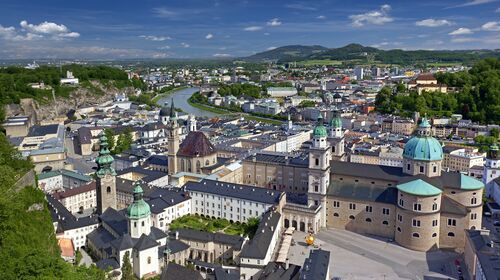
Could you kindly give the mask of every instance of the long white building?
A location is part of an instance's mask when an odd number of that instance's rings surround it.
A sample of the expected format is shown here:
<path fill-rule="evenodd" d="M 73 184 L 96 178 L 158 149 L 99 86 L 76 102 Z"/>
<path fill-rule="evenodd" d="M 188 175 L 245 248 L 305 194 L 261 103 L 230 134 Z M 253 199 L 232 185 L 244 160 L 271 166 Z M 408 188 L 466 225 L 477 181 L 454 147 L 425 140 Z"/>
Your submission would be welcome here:
<path fill-rule="evenodd" d="M 248 218 L 258 217 L 266 212 L 272 207 L 282 208 L 286 200 L 285 193 L 277 190 L 271 190 L 245 185 L 235 184 L 206 179 L 199 182 L 187 182 L 184 187 L 191 197 L 191 213 L 206 216 L 225 219 L 236 222 L 247 222 Z"/>

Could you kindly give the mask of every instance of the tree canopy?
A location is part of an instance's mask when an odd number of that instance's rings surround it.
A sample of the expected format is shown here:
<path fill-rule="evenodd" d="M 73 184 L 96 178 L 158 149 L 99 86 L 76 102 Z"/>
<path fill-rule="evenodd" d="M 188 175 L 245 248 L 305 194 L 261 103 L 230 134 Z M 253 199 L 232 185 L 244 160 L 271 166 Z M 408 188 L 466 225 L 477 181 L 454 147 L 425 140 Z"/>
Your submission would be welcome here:
<path fill-rule="evenodd" d="M 458 92 L 443 93 L 437 92 L 424 92 L 419 96 L 415 91 L 408 94 L 394 94 L 390 88 L 385 87 L 378 93 L 375 103 L 377 110 L 383 113 L 393 113 L 403 115 L 409 115 L 415 111 L 432 116 L 449 116 L 455 113 L 462 114 L 465 119 L 470 119 L 482 123 L 489 123 L 500 124 L 500 59 L 496 58 L 489 58 L 477 62 L 468 72 L 446 73 L 436 73 L 436 77 L 439 83 L 443 83 L 450 87 L 454 87 L 458 88 Z"/>

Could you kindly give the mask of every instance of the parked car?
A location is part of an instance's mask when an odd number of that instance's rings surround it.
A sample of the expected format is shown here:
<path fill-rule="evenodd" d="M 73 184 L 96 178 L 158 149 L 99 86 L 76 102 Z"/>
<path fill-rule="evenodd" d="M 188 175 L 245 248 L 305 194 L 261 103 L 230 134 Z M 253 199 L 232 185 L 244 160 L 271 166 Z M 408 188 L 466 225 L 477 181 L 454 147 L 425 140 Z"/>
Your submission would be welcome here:
<path fill-rule="evenodd" d="M 494 221 L 493 225 L 499 227 L 500 225 L 500 221 Z"/>

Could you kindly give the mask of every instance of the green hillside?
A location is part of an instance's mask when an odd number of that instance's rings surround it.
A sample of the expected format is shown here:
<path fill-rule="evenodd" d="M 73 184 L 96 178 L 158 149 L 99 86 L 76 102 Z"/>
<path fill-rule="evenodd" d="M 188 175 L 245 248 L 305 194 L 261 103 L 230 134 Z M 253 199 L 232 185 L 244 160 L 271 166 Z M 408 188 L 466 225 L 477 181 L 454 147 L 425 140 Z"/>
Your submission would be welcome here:
<path fill-rule="evenodd" d="M 60 255 L 50 215 L 44 195 L 41 191 L 32 186 L 26 187 L 17 192 L 14 189 L 14 184 L 19 177 L 32 167 L 30 162 L 20 159 L 17 152 L 9 144 L 4 135 L 0 133 L 0 190 L 1 194 L 0 201 L 0 279 L 4 280 L 25 279 L 66 279 L 71 280 L 98 279 L 105 279 L 105 273 L 94 266 L 90 268 L 77 266 L 64 262 Z M 34 205 L 39 205 L 43 206 L 42 210 L 27 210 Z"/>
<path fill-rule="evenodd" d="M 347 63 L 374 63 L 408 65 L 420 63 L 459 63 L 470 64 L 484 58 L 491 57 L 500 57 L 500 50 L 438 50 L 434 51 L 428 50 L 402 50 L 398 49 L 388 50 L 383 50 L 372 47 L 363 46 L 359 44 L 350 44 L 343 47 L 330 49 L 320 46 L 286 46 L 259 53 L 246 58 L 248 60 L 276 60 L 280 62 L 327 60 L 332 61 L 343 61 Z"/>

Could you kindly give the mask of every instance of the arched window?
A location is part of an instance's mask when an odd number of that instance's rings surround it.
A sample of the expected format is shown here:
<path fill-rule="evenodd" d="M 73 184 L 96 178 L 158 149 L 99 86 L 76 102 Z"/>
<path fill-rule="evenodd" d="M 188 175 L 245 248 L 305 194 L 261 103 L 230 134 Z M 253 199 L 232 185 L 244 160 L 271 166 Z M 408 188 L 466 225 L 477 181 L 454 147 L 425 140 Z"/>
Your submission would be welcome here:
<path fill-rule="evenodd" d="M 333 216 L 335 217 L 339 217 L 339 214 L 338 213 L 334 213 Z"/>
<path fill-rule="evenodd" d="M 147 259 L 147 263 L 150 264 L 151 264 L 151 257 L 148 257 Z"/>
<path fill-rule="evenodd" d="M 106 190 L 108 192 L 106 193 L 111 193 L 111 188 L 109 185 Z"/>
<path fill-rule="evenodd" d="M 315 165 L 318 166 L 319 164 L 319 160 L 317 157 L 315 160 Z"/>
<path fill-rule="evenodd" d="M 469 229 L 474 230 L 477 228 L 474 226 L 473 226 Z"/>
<path fill-rule="evenodd" d="M 448 236 L 450 237 L 454 237 L 456 235 L 452 232 L 448 232 Z"/>
<path fill-rule="evenodd" d="M 352 214 L 351 216 L 350 214 L 349 219 L 354 220 L 355 218 Z"/>
<path fill-rule="evenodd" d="M 366 218 L 366 220 L 364 221 L 368 222 L 372 222 L 372 219 L 370 218 Z"/>
<path fill-rule="evenodd" d="M 200 172 L 201 170 L 201 164 L 199 160 L 197 160 L 196 165 L 196 173 L 202 173 Z"/>
<path fill-rule="evenodd" d="M 388 225 L 389 224 L 388 221 L 383 221 L 382 224 L 384 225 Z"/>
<path fill-rule="evenodd" d="M 416 238 L 419 238 L 420 237 L 418 233 L 413 233 L 412 236 Z"/>
<path fill-rule="evenodd" d="M 400 232 L 401 232 L 401 228 L 399 227 L 397 227 L 397 231 Z"/>
<path fill-rule="evenodd" d="M 210 161 L 207 159 L 205 162 L 205 166 L 209 166 L 210 165 Z"/>
<path fill-rule="evenodd" d="M 185 168 L 185 163 L 184 159 L 181 159 L 181 171 L 186 171 Z"/>
<path fill-rule="evenodd" d="M 432 236 L 432 237 L 436 237 L 437 235 L 437 233 L 433 233 Z"/>

